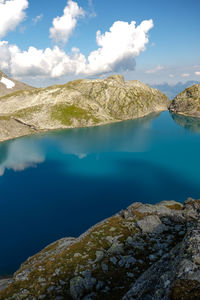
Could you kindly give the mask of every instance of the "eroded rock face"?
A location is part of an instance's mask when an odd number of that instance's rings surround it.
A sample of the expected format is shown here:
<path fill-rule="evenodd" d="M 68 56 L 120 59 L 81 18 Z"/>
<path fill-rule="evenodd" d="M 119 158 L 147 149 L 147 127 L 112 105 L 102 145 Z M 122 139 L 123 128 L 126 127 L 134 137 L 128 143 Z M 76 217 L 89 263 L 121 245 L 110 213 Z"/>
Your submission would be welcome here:
<path fill-rule="evenodd" d="M 41 131 L 62 128 L 68 128 L 92 126 L 142 117 L 154 112 L 160 112 L 168 109 L 169 101 L 167 97 L 159 91 L 148 86 L 138 81 L 131 81 L 125 82 L 123 76 L 119 75 L 113 75 L 104 80 L 78 80 L 70 82 L 64 85 L 57 85 L 42 89 L 35 89 L 25 90 L 5 96 L 0 97 L 0 119 L 5 118 L 9 121 L 12 119 L 35 129 L 35 131 Z M 7 134 L 8 138 L 14 135 L 12 129 Z M 5 136 L 0 133 L 0 140 L 6 140 Z M 20 131 L 18 131 L 15 136 L 20 136 Z M 21 135 L 25 135 L 22 131 Z"/>
<path fill-rule="evenodd" d="M 170 106 L 170 111 L 176 114 L 181 114 L 196 117 L 200 117 L 200 84 L 196 84 L 186 89 L 175 97 Z"/>
<path fill-rule="evenodd" d="M 14 275 L 12 279 L 0 283 L 0 299 L 80 299 L 110 299 L 161 300 L 199 299 L 200 283 L 200 200 L 189 199 L 183 204 L 172 201 L 164 201 L 156 205 L 144 204 L 138 202 L 131 205 L 125 210 L 114 216 L 105 220 L 91 228 L 78 238 L 64 238 L 50 245 L 34 256 L 29 258 Z"/>

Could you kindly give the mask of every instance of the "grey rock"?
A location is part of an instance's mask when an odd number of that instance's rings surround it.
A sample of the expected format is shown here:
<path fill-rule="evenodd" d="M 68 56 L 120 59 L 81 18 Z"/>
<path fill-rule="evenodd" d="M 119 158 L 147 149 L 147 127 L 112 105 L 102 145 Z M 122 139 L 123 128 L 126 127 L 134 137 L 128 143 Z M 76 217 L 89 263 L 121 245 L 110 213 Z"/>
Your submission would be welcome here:
<path fill-rule="evenodd" d="M 101 267 L 104 272 L 107 272 L 108 271 L 108 267 L 105 263 L 101 263 Z"/>
<path fill-rule="evenodd" d="M 96 250 L 96 262 L 97 262 L 101 261 L 104 257 L 104 252 L 102 250 L 98 250 L 97 252 Z"/>
<path fill-rule="evenodd" d="M 44 294 L 45 295 L 41 295 L 37 298 L 40 300 L 44 299 L 48 296 Z"/>
<path fill-rule="evenodd" d="M 97 291 L 101 289 L 104 285 L 103 281 L 98 281 L 96 287 L 96 289 Z"/>
<path fill-rule="evenodd" d="M 142 231 L 144 233 L 162 233 L 165 229 L 166 231 L 166 226 L 163 224 L 162 223 L 157 215 L 149 215 L 151 216 L 147 216 L 142 219 L 137 221 L 138 228 L 139 227 Z"/>
<path fill-rule="evenodd" d="M 124 251 L 124 246 L 123 244 L 118 242 L 114 242 L 108 250 L 108 253 L 112 255 L 115 254 L 122 254 Z"/>
<path fill-rule="evenodd" d="M 42 277 L 39 277 L 38 279 L 38 283 L 46 283 L 46 279 Z"/>
<path fill-rule="evenodd" d="M 112 262 L 115 266 L 117 262 L 117 258 L 115 257 L 110 257 L 110 262 Z"/>
<path fill-rule="evenodd" d="M 70 280 L 70 293 L 73 299 L 79 299 L 83 296 L 85 289 L 84 283 L 84 279 L 82 277 L 78 276 L 73 278 Z"/>
<path fill-rule="evenodd" d="M 95 293 L 90 293 L 90 294 L 85 296 L 85 297 L 82 298 L 82 300 L 94 300 L 96 298 L 97 294 Z"/>
<path fill-rule="evenodd" d="M 50 293 L 54 290 L 55 290 L 55 286 L 51 286 L 47 288 L 47 292 Z"/>
<path fill-rule="evenodd" d="M 131 278 L 135 277 L 134 276 L 134 274 L 130 272 L 127 272 L 126 275 Z"/>
<path fill-rule="evenodd" d="M 79 253 L 75 253 L 74 256 L 74 257 L 78 257 L 83 256 Z"/>

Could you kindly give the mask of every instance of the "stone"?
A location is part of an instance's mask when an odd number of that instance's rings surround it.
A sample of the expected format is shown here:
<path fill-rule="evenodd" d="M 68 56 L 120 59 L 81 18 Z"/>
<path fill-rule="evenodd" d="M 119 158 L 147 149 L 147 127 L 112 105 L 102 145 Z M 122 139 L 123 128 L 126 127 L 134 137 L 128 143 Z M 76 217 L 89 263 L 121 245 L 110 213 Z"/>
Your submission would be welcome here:
<path fill-rule="evenodd" d="M 107 252 L 112 255 L 115 254 L 122 254 L 124 251 L 124 246 L 123 244 L 118 242 L 114 242 L 108 250 Z"/>
<path fill-rule="evenodd" d="M 79 253 L 75 253 L 74 256 L 74 257 L 78 257 L 83 256 Z"/>
<path fill-rule="evenodd" d="M 75 299 L 80 299 L 83 295 L 85 290 L 84 283 L 84 279 L 82 277 L 78 276 L 73 278 L 70 281 L 70 293 L 72 298 Z"/>
<path fill-rule="evenodd" d="M 105 263 L 101 263 L 101 267 L 104 272 L 107 272 L 108 271 L 108 267 Z"/>
<path fill-rule="evenodd" d="M 117 262 L 117 261 L 116 257 L 110 257 L 110 262 L 112 262 L 115 266 Z"/>
<path fill-rule="evenodd" d="M 46 283 L 46 279 L 42 277 L 39 277 L 38 279 L 38 283 Z"/>
<path fill-rule="evenodd" d="M 100 250 L 99 250 L 97 251 L 96 252 L 96 260 L 94 261 L 98 262 L 101 261 L 104 257 L 104 252 Z"/>
<path fill-rule="evenodd" d="M 37 298 L 40 300 L 44 299 L 48 296 L 44 294 L 45 295 L 41 295 Z"/>
<path fill-rule="evenodd" d="M 129 272 L 127 272 L 126 275 L 131 278 L 135 277 L 134 276 L 134 274 Z"/>
<path fill-rule="evenodd" d="M 137 221 L 138 228 L 139 227 L 142 231 L 144 233 L 154 233 L 152 232 L 160 233 L 166 230 L 166 226 L 163 224 L 162 223 L 157 215 L 151 215 L 147 216 L 142 219 Z"/>
<path fill-rule="evenodd" d="M 103 281 L 98 281 L 96 287 L 96 289 L 97 291 L 101 289 L 104 285 Z"/>

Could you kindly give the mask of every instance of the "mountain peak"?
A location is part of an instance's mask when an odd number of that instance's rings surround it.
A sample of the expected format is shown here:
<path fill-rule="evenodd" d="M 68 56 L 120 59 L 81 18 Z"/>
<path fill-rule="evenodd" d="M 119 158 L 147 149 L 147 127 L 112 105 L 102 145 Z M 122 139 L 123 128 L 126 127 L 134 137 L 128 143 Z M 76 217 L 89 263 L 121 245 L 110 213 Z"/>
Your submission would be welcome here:
<path fill-rule="evenodd" d="M 5 73 L 0 70 L 0 97 L 20 90 L 24 90 L 31 89 L 32 87 L 26 84 L 16 80 L 8 77 Z"/>

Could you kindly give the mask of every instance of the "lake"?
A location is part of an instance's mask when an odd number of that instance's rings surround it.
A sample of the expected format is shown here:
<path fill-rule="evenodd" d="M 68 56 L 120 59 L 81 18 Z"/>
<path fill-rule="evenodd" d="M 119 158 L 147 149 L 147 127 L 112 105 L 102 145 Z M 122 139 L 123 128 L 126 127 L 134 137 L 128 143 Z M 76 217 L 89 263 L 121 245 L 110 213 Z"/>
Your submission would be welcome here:
<path fill-rule="evenodd" d="M 112 215 L 136 201 L 154 203 L 164 200 L 176 200 L 182 202 L 188 197 L 200 198 L 200 119 L 174 115 L 172 117 L 168 111 L 160 114 L 152 114 L 146 117 L 99 127 L 65 130 L 21 138 L 0 144 L 0 236 L 1 240 L 0 255 L 0 275 L 10 274 L 16 270 L 23 261 L 50 243 L 60 238 L 70 236 L 78 236 L 92 225 L 105 218 Z"/>

